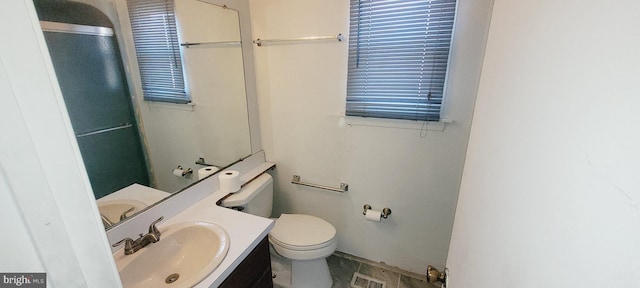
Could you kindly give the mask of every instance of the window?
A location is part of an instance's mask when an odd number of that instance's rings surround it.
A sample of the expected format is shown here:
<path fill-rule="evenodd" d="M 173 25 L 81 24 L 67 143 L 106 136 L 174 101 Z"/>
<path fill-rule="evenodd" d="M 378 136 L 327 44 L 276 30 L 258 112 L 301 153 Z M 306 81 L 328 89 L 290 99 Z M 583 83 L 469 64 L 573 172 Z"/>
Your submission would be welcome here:
<path fill-rule="evenodd" d="M 346 116 L 357 116 L 428 121 L 439 121 L 453 26 L 456 6 L 456 0 L 351 0 L 349 58 Z"/>
<path fill-rule="evenodd" d="M 187 103 L 191 101 L 185 90 L 185 85 L 180 54 L 180 49 L 176 26 L 173 0 L 127 0 L 128 8 L 136 51 L 142 82 L 142 87 L 145 100 L 178 103 Z"/>

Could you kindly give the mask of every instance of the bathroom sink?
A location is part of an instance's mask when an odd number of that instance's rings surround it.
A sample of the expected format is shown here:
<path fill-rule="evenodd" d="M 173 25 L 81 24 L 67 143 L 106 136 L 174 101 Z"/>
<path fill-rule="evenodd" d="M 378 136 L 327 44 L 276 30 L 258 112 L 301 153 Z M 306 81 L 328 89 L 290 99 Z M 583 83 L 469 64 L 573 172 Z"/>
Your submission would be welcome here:
<path fill-rule="evenodd" d="M 211 273 L 222 261 L 228 252 L 230 241 L 228 234 L 223 228 L 215 224 L 203 222 L 186 222 L 159 228 L 161 233 L 160 241 L 151 244 L 130 255 L 124 255 L 123 249 L 119 250 L 114 256 L 123 286 L 127 288 L 142 287 L 191 287 L 198 283 Z"/>
<path fill-rule="evenodd" d="M 116 200 L 98 201 L 98 207 L 100 214 L 104 215 L 108 219 L 113 223 L 119 222 L 122 214 L 132 208 L 135 208 L 125 214 L 128 216 L 130 216 L 148 206 L 143 202 L 131 199 L 120 199 Z"/>

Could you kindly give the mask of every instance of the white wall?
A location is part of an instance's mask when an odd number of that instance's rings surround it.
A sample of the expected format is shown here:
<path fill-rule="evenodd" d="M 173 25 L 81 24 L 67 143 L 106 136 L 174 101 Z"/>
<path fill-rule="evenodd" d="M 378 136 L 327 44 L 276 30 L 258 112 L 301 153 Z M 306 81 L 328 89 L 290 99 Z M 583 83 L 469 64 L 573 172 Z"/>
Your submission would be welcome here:
<path fill-rule="evenodd" d="M 638 202 L 640 198 L 640 135 L 638 128 L 640 121 L 640 30 L 640 2 L 632 0 L 602 1 L 499 1 L 495 4 L 459 199 L 448 263 L 452 287 L 640 287 L 640 222 Z"/>
<path fill-rule="evenodd" d="M 268 161 L 277 162 L 274 213 L 306 213 L 326 219 L 337 228 L 339 243 L 338 250 L 373 260 L 384 262 L 417 272 L 423 271 L 427 264 L 441 265 L 445 263 L 479 75 L 490 11 L 490 1 L 461 0 L 453 49 L 444 117 L 456 121 L 443 131 L 430 131 L 423 139 L 419 130 L 350 125 L 346 125 L 344 117 L 346 88 L 348 41 L 313 42 L 255 47 L 258 94 L 263 145 Z M 349 22 L 349 0 L 320 1 L 270 0 L 250 1 L 254 38 L 264 39 L 343 34 L 348 38 Z M 302 180 L 332 186 L 345 182 L 349 184 L 349 191 L 343 194 L 289 184 L 293 174 L 301 175 Z M 367 203 L 379 210 L 386 206 L 393 210 L 390 218 L 379 223 L 365 222 L 361 207 Z M 396 121 L 383 121 L 384 125 L 398 124 Z"/>

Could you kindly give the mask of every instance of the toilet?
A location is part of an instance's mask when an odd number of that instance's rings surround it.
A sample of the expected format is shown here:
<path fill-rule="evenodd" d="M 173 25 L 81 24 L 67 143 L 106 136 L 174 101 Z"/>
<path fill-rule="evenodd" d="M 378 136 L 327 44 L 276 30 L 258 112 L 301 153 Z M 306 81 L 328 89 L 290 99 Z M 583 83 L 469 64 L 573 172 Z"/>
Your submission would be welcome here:
<path fill-rule="evenodd" d="M 301 214 L 283 214 L 275 220 L 275 225 L 268 237 L 272 253 L 272 269 L 275 276 L 274 283 L 281 287 L 310 288 L 327 288 L 332 286 L 332 280 L 327 263 L 326 258 L 335 252 L 337 246 L 336 231 L 335 227 L 323 219 L 314 216 Z M 238 192 L 231 195 L 222 201 L 221 206 L 235 209 L 258 216 L 267 218 L 271 216 L 273 200 L 273 180 L 269 174 L 264 173 L 246 185 Z"/>

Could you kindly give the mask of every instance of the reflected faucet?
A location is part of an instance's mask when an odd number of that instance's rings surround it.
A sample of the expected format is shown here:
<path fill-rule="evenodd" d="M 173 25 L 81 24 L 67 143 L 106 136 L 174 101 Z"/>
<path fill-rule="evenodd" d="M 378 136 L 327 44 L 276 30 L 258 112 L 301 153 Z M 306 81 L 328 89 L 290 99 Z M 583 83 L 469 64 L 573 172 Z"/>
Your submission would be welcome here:
<path fill-rule="evenodd" d="M 106 216 L 101 213 L 100 215 L 101 215 L 102 222 L 106 230 L 106 228 L 108 228 L 112 227 L 114 224 L 113 222 L 109 220 Z"/>
<path fill-rule="evenodd" d="M 145 234 L 140 233 L 139 238 L 135 240 L 128 238 L 123 239 L 112 245 L 112 247 L 116 247 L 125 242 L 125 248 L 124 255 L 130 255 L 136 252 L 142 248 L 152 243 L 160 241 L 161 232 L 156 228 L 156 224 L 163 220 L 163 217 L 161 217 L 156 220 L 150 224 L 149 229 L 149 233 Z"/>
<path fill-rule="evenodd" d="M 121 221 L 127 218 L 128 216 L 126 214 L 131 212 L 136 209 L 134 208 L 136 207 L 132 207 L 122 213 L 120 216 L 120 221 Z"/>
<path fill-rule="evenodd" d="M 104 214 L 100 213 L 103 225 L 104 225 L 105 229 L 108 228 L 109 228 L 116 224 L 117 222 L 115 223 L 107 218 Z M 120 214 L 119 220 L 121 221 L 127 218 L 127 213 L 129 213 L 136 209 L 134 208 L 136 207 L 132 207 Z"/>

